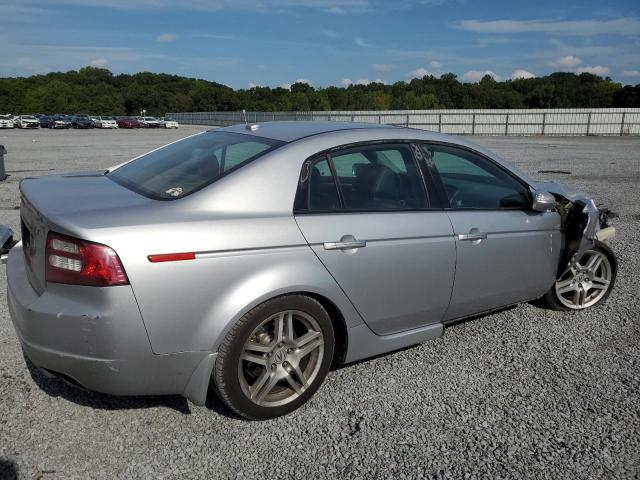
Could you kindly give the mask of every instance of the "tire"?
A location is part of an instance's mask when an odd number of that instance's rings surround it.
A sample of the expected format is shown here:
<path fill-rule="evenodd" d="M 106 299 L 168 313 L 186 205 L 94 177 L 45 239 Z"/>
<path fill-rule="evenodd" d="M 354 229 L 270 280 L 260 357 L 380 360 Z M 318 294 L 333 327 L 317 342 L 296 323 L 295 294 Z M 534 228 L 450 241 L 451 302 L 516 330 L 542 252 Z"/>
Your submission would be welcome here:
<path fill-rule="evenodd" d="M 595 246 L 588 250 L 578 262 L 582 268 L 582 272 L 576 272 L 572 269 L 557 280 L 551 288 L 540 300 L 542 306 L 559 311 L 577 311 L 603 304 L 609 296 L 614 286 L 617 273 L 617 262 L 613 251 L 606 245 L 596 240 Z M 599 259 L 598 267 L 591 271 L 586 269 L 594 259 Z M 586 287 L 582 289 L 581 285 Z"/>
<path fill-rule="evenodd" d="M 238 415 L 251 420 L 265 420 L 285 415 L 297 409 L 311 398 L 321 385 L 332 364 L 335 339 L 332 323 L 326 311 L 319 302 L 310 297 L 296 294 L 277 297 L 254 308 L 242 317 L 230 330 L 220 347 L 212 376 L 218 396 Z"/>

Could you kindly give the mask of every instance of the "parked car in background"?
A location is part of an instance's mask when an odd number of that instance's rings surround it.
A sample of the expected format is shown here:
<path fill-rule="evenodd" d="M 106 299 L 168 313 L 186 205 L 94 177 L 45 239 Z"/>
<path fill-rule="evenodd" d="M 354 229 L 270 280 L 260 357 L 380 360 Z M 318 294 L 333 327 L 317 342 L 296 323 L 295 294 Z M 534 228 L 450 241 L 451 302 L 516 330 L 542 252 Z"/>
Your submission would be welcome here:
<path fill-rule="evenodd" d="M 101 117 L 97 116 L 89 116 L 89 117 L 93 124 L 94 128 L 101 128 Z"/>
<path fill-rule="evenodd" d="M 70 121 L 73 128 L 80 129 L 89 129 L 94 128 L 93 122 L 88 115 L 75 115 L 70 117 Z"/>
<path fill-rule="evenodd" d="M 614 285 L 617 266 L 615 255 L 605 241 L 614 234 L 591 197 L 562 184 L 538 182 L 486 149 L 463 138 L 419 130 L 367 124 L 330 122 L 270 122 L 256 125 L 236 125 L 194 135 L 107 170 L 25 179 L 20 183 L 22 242 L 10 251 L 7 262 L 8 308 L 26 357 L 49 374 L 92 390 L 121 395 L 180 394 L 203 406 L 210 386 L 233 411 L 250 419 L 266 419 L 284 415 L 303 405 L 318 389 L 333 364 L 352 362 L 438 338 L 448 323 L 537 298 L 555 310 L 584 310 L 605 302 Z M 593 315 L 607 317 L 607 309 Z"/>
<path fill-rule="evenodd" d="M 40 122 L 35 116 L 31 115 L 20 115 L 17 120 L 17 124 L 18 128 L 27 129 L 32 128 L 36 128 L 36 129 L 40 127 Z"/>
<path fill-rule="evenodd" d="M 144 127 L 151 128 L 156 128 L 160 127 L 160 123 L 158 119 L 154 117 L 146 116 L 144 117 L 140 117 L 139 121 L 143 124 Z"/>
<path fill-rule="evenodd" d="M 45 115 L 38 118 L 40 125 L 41 128 L 49 128 L 50 125 L 52 121 L 52 117 L 47 115 Z"/>
<path fill-rule="evenodd" d="M 179 126 L 178 122 L 172 119 L 165 117 L 163 117 L 159 119 L 160 126 L 164 128 L 179 128 Z"/>
<path fill-rule="evenodd" d="M 55 114 L 57 115 L 52 116 L 49 124 L 49 128 L 54 129 L 67 129 L 72 127 L 71 122 L 68 116 L 60 114 Z"/>
<path fill-rule="evenodd" d="M 140 122 L 134 118 L 130 117 L 117 117 L 116 121 L 119 128 L 140 128 L 141 126 Z"/>
<path fill-rule="evenodd" d="M 97 124 L 99 128 L 110 128 L 117 129 L 118 127 L 115 117 L 107 116 L 100 116 L 102 117 L 97 117 L 98 121 Z"/>
<path fill-rule="evenodd" d="M 0 115 L 0 128 L 5 129 L 11 129 L 15 128 L 15 126 L 13 118 L 9 115 Z"/>

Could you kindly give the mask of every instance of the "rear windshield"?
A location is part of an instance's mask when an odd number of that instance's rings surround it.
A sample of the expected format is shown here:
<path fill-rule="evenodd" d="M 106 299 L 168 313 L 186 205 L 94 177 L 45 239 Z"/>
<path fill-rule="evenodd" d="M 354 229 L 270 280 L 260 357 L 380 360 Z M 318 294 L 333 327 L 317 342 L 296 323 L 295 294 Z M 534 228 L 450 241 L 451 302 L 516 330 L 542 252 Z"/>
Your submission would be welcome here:
<path fill-rule="evenodd" d="M 183 197 L 210 184 L 219 178 L 285 143 L 280 141 L 249 135 L 226 132 L 206 132 L 179 141 L 145 155 L 114 170 L 107 174 L 109 178 L 125 187 L 150 198 L 162 200 L 171 200 Z"/>

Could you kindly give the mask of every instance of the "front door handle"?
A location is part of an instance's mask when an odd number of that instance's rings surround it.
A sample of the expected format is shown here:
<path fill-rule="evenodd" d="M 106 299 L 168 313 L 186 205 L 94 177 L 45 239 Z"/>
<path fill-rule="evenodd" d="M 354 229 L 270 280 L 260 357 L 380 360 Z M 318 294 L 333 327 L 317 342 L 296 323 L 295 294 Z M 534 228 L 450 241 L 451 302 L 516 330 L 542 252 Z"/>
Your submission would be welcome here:
<path fill-rule="evenodd" d="M 366 247 L 366 241 L 361 241 L 356 240 L 352 241 L 327 242 L 324 243 L 324 250 L 350 249 L 356 249 Z"/>
<path fill-rule="evenodd" d="M 485 233 L 470 233 L 468 234 L 458 234 L 458 240 L 463 241 L 474 241 L 483 240 L 487 238 L 487 234 Z"/>

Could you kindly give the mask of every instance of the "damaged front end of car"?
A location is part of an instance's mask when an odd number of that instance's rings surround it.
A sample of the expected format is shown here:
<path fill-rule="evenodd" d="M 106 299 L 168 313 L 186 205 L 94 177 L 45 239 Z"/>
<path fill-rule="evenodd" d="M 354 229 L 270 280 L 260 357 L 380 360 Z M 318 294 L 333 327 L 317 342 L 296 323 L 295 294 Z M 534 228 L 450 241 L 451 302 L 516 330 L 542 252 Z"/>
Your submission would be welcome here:
<path fill-rule="evenodd" d="M 606 244 L 615 234 L 615 228 L 608 224 L 608 219 L 616 215 L 608 209 L 599 209 L 592 198 L 588 195 L 563 184 L 547 182 L 539 182 L 535 190 L 548 192 L 555 196 L 557 202 L 556 209 L 561 217 L 563 234 L 562 251 L 558 271 L 558 278 L 560 278 L 576 264 L 588 250 L 592 248 L 599 242 Z"/>

